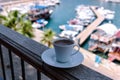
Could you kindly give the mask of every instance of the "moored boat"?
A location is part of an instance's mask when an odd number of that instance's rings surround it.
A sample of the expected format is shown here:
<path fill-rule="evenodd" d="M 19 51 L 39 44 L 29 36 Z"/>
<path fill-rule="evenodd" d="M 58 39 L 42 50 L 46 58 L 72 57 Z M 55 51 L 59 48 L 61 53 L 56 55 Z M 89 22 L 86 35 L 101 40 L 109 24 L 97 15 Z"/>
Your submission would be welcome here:
<path fill-rule="evenodd" d="M 39 4 L 35 4 L 37 5 L 31 6 L 31 8 L 28 13 L 28 16 L 30 20 L 34 22 L 35 20 L 42 19 L 49 19 L 53 11 L 49 6 L 44 6 Z"/>
<path fill-rule="evenodd" d="M 71 38 L 75 38 L 75 37 L 78 33 L 79 32 L 68 30 L 64 30 L 66 31 L 62 31 L 59 35 L 60 37 Z"/>
<path fill-rule="evenodd" d="M 33 21 L 32 27 L 34 28 L 38 28 L 45 27 L 48 23 L 49 22 L 43 19 L 40 19 L 36 20 L 34 23 Z"/>
<path fill-rule="evenodd" d="M 113 37 L 114 39 L 113 43 L 112 43 L 110 48 L 109 51 L 108 56 L 108 60 L 112 61 L 116 60 L 120 61 L 120 30 L 118 30 Z"/>
<path fill-rule="evenodd" d="M 104 24 L 100 26 L 91 34 L 89 44 L 89 48 L 87 48 L 91 51 L 97 51 L 104 52 L 108 51 L 111 46 L 111 44 L 113 41 L 114 40 L 113 36 L 117 30 L 118 30 L 116 26 L 110 23 L 105 23 L 107 24 Z"/>
<path fill-rule="evenodd" d="M 92 11 L 90 7 L 91 6 L 78 5 L 80 6 L 77 6 L 75 10 L 76 10 L 76 18 L 80 20 L 81 23 L 83 23 L 83 26 L 87 26 L 89 24 L 96 18 L 94 13 Z"/>
<path fill-rule="evenodd" d="M 65 24 L 67 25 L 61 25 L 58 27 L 62 30 L 67 30 L 78 31 L 82 31 L 83 30 L 83 26 L 79 25 L 69 25 Z"/>
<path fill-rule="evenodd" d="M 98 7 L 97 10 L 99 13 L 105 17 L 105 19 L 110 21 L 114 19 L 115 11 L 110 10 L 108 9 L 104 9 L 104 7 Z"/>

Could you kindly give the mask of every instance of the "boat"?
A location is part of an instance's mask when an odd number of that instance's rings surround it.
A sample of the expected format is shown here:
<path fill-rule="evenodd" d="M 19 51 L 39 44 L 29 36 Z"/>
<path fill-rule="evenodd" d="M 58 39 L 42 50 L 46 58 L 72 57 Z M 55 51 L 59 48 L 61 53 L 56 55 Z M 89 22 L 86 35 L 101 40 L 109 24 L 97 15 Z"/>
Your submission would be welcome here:
<path fill-rule="evenodd" d="M 33 21 L 32 27 L 34 28 L 38 28 L 45 27 L 48 23 L 49 22 L 43 19 L 40 19 L 36 20 L 34 23 Z"/>
<path fill-rule="evenodd" d="M 28 19 L 32 21 L 33 22 L 39 19 L 49 19 L 52 13 L 54 8 L 53 7 L 53 6 L 48 5 L 44 5 L 37 3 L 30 3 L 28 4 L 19 4 L 11 7 L 7 9 L 8 13 L 10 11 L 16 10 L 23 14 L 28 14 Z"/>
<path fill-rule="evenodd" d="M 60 4 L 60 0 L 51 0 L 52 2 L 56 4 Z"/>
<path fill-rule="evenodd" d="M 96 19 L 96 17 L 94 13 L 92 11 L 90 7 L 91 6 L 78 5 L 80 6 L 77 6 L 75 10 L 76 10 L 76 18 L 80 21 L 78 22 L 82 23 L 83 26 L 87 26 L 88 25 Z"/>
<path fill-rule="evenodd" d="M 48 21 L 44 19 L 40 19 L 36 20 L 37 23 L 47 25 Z"/>
<path fill-rule="evenodd" d="M 112 61 L 116 60 L 120 61 L 120 28 L 115 34 L 113 37 L 114 39 L 113 43 L 111 44 L 111 48 L 109 50 L 108 56 L 108 60 Z"/>
<path fill-rule="evenodd" d="M 80 25 L 73 25 L 68 24 L 64 25 L 61 25 L 58 27 L 62 30 L 67 30 L 78 31 L 82 31 L 84 27 Z"/>
<path fill-rule="evenodd" d="M 36 22 L 35 21 L 32 25 L 33 28 L 39 28 L 44 27 L 42 25 Z"/>
<path fill-rule="evenodd" d="M 81 25 L 81 23 L 79 19 L 75 18 L 73 19 L 72 19 L 66 22 L 69 24 L 72 25 Z"/>
<path fill-rule="evenodd" d="M 53 5 L 53 6 L 57 4 L 60 4 L 60 0 L 50 0 L 45 2 L 49 3 L 49 5 Z"/>
<path fill-rule="evenodd" d="M 28 17 L 33 23 L 35 20 L 42 19 L 46 19 L 46 20 L 50 18 L 50 14 L 51 15 L 53 11 L 50 7 L 51 6 L 45 6 L 38 4 L 34 4 L 36 5 L 31 6 L 31 8 L 28 12 Z"/>
<path fill-rule="evenodd" d="M 70 38 L 75 38 L 75 37 L 78 33 L 79 32 L 68 30 L 64 30 L 66 31 L 62 31 L 59 35 L 59 37 Z"/>
<path fill-rule="evenodd" d="M 97 10 L 100 14 L 104 16 L 106 20 L 110 20 L 110 21 L 114 19 L 115 11 L 113 11 L 108 9 L 104 9 L 104 7 L 98 7 Z"/>
<path fill-rule="evenodd" d="M 43 0 L 42 2 L 47 6 L 55 6 L 60 4 L 60 0 Z"/>
<path fill-rule="evenodd" d="M 88 50 L 93 51 L 107 52 L 111 46 L 111 42 L 112 43 L 114 39 L 113 36 L 117 31 L 118 30 L 116 26 L 115 25 L 110 23 L 105 23 L 107 24 L 104 24 L 100 26 L 98 26 L 96 30 L 90 35 L 89 47 Z"/>
<path fill-rule="evenodd" d="M 114 35 L 118 30 L 118 29 L 114 24 L 110 23 L 105 23 L 97 27 L 97 29 L 105 31 L 106 33 L 110 35 Z"/>

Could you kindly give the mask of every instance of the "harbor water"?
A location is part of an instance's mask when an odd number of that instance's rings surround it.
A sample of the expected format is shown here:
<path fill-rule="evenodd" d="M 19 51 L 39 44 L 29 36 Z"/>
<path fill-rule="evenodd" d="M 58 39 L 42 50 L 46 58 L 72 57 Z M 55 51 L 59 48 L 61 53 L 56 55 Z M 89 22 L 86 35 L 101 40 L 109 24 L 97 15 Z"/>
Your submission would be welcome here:
<path fill-rule="evenodd" d="M 67 24 L 67 20 L 68 22 L 69 20 L 74 18 L 76 16 L 75 12 L 75 8 L 79 5 L 84 5 L 89 6 L 93 5 L 91 6 L 98 6 L 106 8 L 104 9 L 109 9 L 115 11 L 115 17 L 112 21 L 113 25 L 114 23 L 119 29 L 120 27 L 120 21 L 119 17 L 120 19 L 120 13 L 119 15 L 120 11 L 119 7 L 120 9 L 120 4 L 118 3 L 106 2 L 103 0 L 60 0 L 61 4 L 60 2 L 60 5 L 57 5 L 53 12 L 51 16 L 51 20 L 50 18 L 48 25 L 47 24 L 47 28 L 49 28 L 53 29 L 56 33 L 60 33 L 59 25 L 66 24 Z"/>
<path fill-rule="evenodd" d="M 67 24 L 67 20 L 68 21 L 71 19 L 75 18 L 76 14 L 75 12 L 75 8 L 79 5 L 94 6 L 104 7 L 105 9 L 109 9 L 115 11 L 115 16 L 113 20 L 112 21 L 113 24 L 117 26 L 117 28 L 120 28 L 120 21 L 119 17 L 120 19 L 120 14 L 119 14 L 120 12 L 119 7 L 120 9 L 120 4 L 118 3 L 106 2 L 103 0 L 59 0 L 61 1 L 60 5 L 57 5 L 55 9 L 54 10 L 54 11 L 51 16 L 51 20 L 50 18 L 48 25 L 47 24 L 46 28 L 50 28 L 58 34 L 62 31 L 59 29 L 59 25 L 66 24 Z M 89 41 L 86 41 L 82 46 L 86 49 L 88 48 L 88 44 L 87 42 Z"/>

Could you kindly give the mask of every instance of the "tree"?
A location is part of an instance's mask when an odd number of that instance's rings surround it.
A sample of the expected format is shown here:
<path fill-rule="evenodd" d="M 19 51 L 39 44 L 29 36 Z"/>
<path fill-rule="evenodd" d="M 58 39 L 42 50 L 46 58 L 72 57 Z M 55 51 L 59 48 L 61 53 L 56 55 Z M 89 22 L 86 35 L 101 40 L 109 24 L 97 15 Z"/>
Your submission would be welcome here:
<path fill-rule="evenodd" d="M 24 35 L 25 36 L 30 37 L 30 38 L 34 36 L 33 33 L 32 24 L 30 20 L 26 19 L 27 14 L 21 14 L 19 11 L 16 10 L 8 12 L 8 15 L 7 16 L 3 15 L 0 14 L 0 24 L 2 24 L 7 27 L 11 28 L 11 29 L 20 33 Z"/>
<path fill-rule="evenodd" d="M 52 41 L 55 35 L 55 31 L 54 33 L 51 29 L 48 29 L 44 31 L 43 36 L 41 40 L 41 43 L 45 44 L 49 47 L 50 47 L 54 46 L 52 45 Z"/>

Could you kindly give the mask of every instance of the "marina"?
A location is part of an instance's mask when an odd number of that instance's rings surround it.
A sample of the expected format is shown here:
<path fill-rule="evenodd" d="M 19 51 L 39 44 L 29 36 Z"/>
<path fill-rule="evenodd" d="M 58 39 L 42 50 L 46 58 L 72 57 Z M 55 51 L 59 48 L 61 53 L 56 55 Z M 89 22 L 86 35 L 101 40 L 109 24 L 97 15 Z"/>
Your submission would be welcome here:
<path fill-rule="evenodd" d="M 114 63 L 109 64 L 109 61 L 103 58 L 102 62 L 103 63 L 98 66 L 100 67 L 95 67 L 94 64 L 95 63 L 94 60 L 96 55 L 86 49 L 82 47 L 81 46 L 80 52 L 83 53 L 83 54 L 85 58 L 84 62 L 82 63 L 85 65 L 93 69 L 94 70 L 99 72 L 115 80 L 119 80 L 120 74 L 119 75 L 120 66 Z M 98 12 L 96 8 L 96 6 L 92 6 L 90 7 L 92 11 L 93 11 L 96 16 L 96 18 L 93 22 L 88 25 L 87 26 L 85 29 L 81 29 L 81 32 L 75 37 L 78 39 L 80 39 L 80 45 L 84 44 L 84 43 L 89 37 L 94 30 L 105 20 L 105 17 Z M 53 31 L 55 28 L 58 34 L 59 33 L 61 32 L 57 29 L 59 28 L 58 23 L 59 25 L 66 24 L 66 23 L 69 19 L 70 21 L 72 17 L 73 20 L 73 16 L 70 18 L 65 19 L 67 20 L 62 20 L 65 22 L 60 22 L 59 24 L 59 20 L 57 20 L 55 18 L 55 20 L 53 20 L 54 16 L 54 13 L 58 13 L 53 11 L 53 14 L 51 14 L 51 18 L 50 22 L 48 19 L 48 22 L 45 27 L 45 28 L 49 28 L 53 27 Z M 35 30 L 35 34 L 41 34 L 44 33 L 40 31 L 40 33 L 38 29 L 33 29 Z M 41 36 L 42 35 L 35 35 L 38 37 L 34 40 L 37 40 L 38 42 L 41 40 L 39 40 Z M 106 64 L 110 65 L 109 66 L 109 68 L 103 66 Z M 112 17 L 113 21 L 110 22 L 114 22 L 113 15 Z M 57 23 L 51 23 L 54 22 L 56 20 L 57 21 L 56 22 Z M 58 6 L 57 6 L 55 10 L 57 10 Z M 57 15 L 58 19 L 60 19 L 59 17 L 58 17 Z M 75 36 L 77 34 L 76 32 Z M 7 5 L 9 4 L 4 4 Z M 119 58 L 118 60 L 120 60 Z M 27 3 L 27 0 L 26 1 Z M 110 19 L 111 21 L 111 18 Z M 52 27 L 49 27 L 50 26 Z M 118 50 L 119 52 L 119 49 Z M 112 53 L 111 54 L 112 56 Z"/>
<path fill-rule="evenodd" d="M 89 36 L 93 31 L 94 30 L 95 30 L 98 25 L 104 20 L 104 17 L 102 16 L 92 7 L 92 11 L 93 10 L 97 17 L 97 19 L 91 23 L 91 24 L 87 26 L 87 28 L 80 33 L 77 37 L 78 38 L 82 39 L 80 40 L 80 44 L 82 44 Z"/>
<path fill-rule="evenodd" d="M 94 66 L 95 62 L 94 62 L 96 55 L 89 51 L 81 47 L 80 52 L 83 53 L 85 59 L 83 63 L 85 65 L 93 69 L 94 70 L 95 70 L 111 78 L 115 80 L 119 80 L 118 76 L 119 77 L 120 77 L 119 70 L 120 70 L 120 66 L 114 63 L 109 63 L 109 61 L 103 58 L 101 64 L 100 63 L 99 67 L 96 67 Z M 86 29 L 83 30 L 77 37 L 77 38 L 81 38 L 81 40 L 80 44 L 83 44 L 84 42 L 97 27 L 97 26 L 101 24 L 101 23 L 105 18 L 98 13 L 95 9 L 95 7 L 91 7 L 94 12 L 97 16 L 97 20 L 96 18 L 95 21 L 92 21 L 94 22 L 87 26 Z M 82 34 L 86 35 L 87 36 L 82 36 Z"/>

